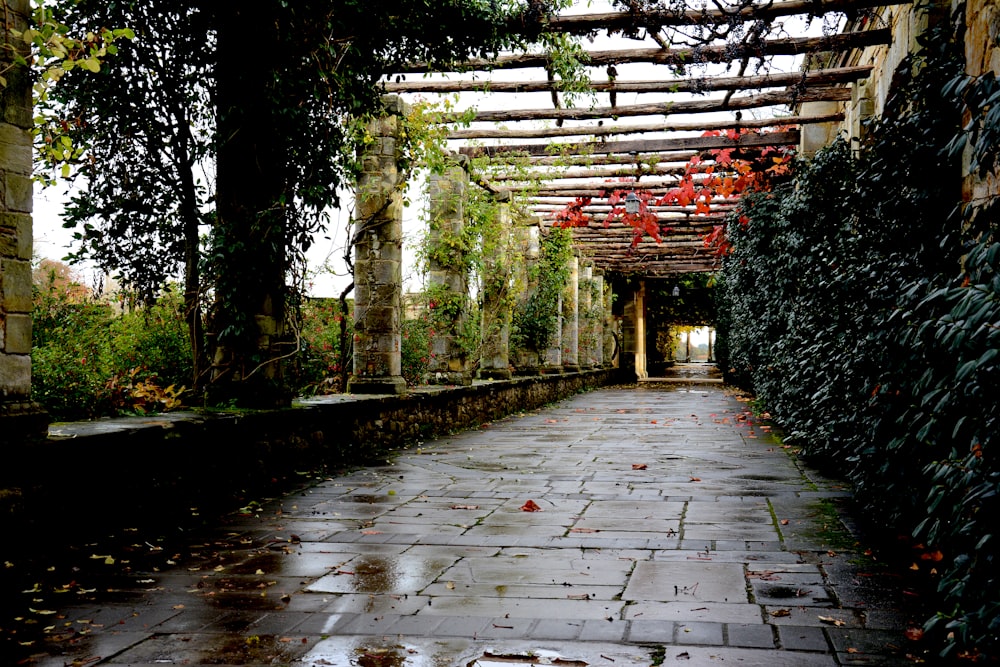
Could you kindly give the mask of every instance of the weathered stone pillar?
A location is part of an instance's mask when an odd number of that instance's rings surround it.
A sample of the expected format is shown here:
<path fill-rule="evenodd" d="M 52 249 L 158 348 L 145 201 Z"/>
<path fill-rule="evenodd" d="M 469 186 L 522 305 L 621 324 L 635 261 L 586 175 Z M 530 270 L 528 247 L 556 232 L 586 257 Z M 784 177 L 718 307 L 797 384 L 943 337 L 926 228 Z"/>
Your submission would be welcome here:
<path fill-rule="evenodd" d="M 402 230 L 402 186 L 398 169 L 400 117 L 406 114 L 406 105 L 394 96 L 384 98 L 385 114 L 373 122 L 369 130 L 375 139 L 362 156 L 362 173 L 357 182 L 355 209 L 355 309 L 354 374 L 348 384 L 348 392 L 369 394 L 378 393 L 399 394 L 405 391 L 406 384 L 401 374 Z"/>
<path fill-rule="evenodd" d="M 614 297 L 613 288 L 610 282 L 604 281 L 602 292 L 602 297 L 604 301 L 604 320 L 602 346 L 603 366 L 608 367 L 619 367 L 621 363 L 621 350 L 615 348 L 622 343 L 616 337 L 619 332 L 619 321 L 614 314 Z"/>
<path fill-rule="evenodd" d="M 638 379 L 644 379 L 648 377 L 647 367 L 646 342 L 645 299 L 646 296 L 645 281 L 640 279 L 638 288 L 635 293 L 634 305 L 635 311 L 635 372 Z"/>
<path fill-rule="evenodd" d="M 574 254 L 568 261 L 569 274 L 562 302 L 562 360 L 563 369 L 567 372 L 579 372 L 580 368 L 579 357 L 579 258 Z"/>
<path fill-rule="evenodd" d="M 508 248 L 511 231 L 511 216 L 508 193 L 507 197 L 499 206 L 496 222 L 495 250 L 484 257 L 484 271 L 482 289 L 482 351 L 479 376 L 484 379 L 509 379 L 512 375 L 510 367 L 509 337 L 513 311 L 513 302 L 509 296 L 510 284 Z"/>
<path fill-rule="evenodd" d="M 595 365 L 594 341 L 593 336 L 595 330 L 593 314 L 593 268 L 591 260 L 583 260 L 580 267 L 578 308 L 579 314 L 578 336 L 579 356 L 579 364 L 581 369 L 586 370 L 592 369 Z"/>
<path fill-rule="evenodd" d="M 536 268 L 540 257 L 540 228 L 536 223 L 516 228 L 517 245 L 525 261 L 519 266 L 514 282 L 520 290 L 517 302 L 517 308 L 523 312 L 527 304 L 533 297 L 537 288 Z M 524 344 L 511 350 L 516 374 L 521 375 L 537 375 L 542 364 L 539 350 L 532 349 L 530 345 Z"/>
<path fill-rule="evenodd" d="M 563 356 L 562 358 L 564 307 L 563 309 L 564 296 L 560 295 L 557 307 L 558 321 L 549 346 L 545 351 L 544 356 L 544 362 L 540 370 L 544 374 L 558 374 L 563 372 Z"/>
<path fill-rule="evenodd" d="M 468 273 L 466 266 L 464 231 L 464 205 L 469 176 L 459 160 L 467 162 L 469 158 L 461 156 L 441 174 L 431 174 L 429 187 L 430 204 L 430 218 L 428 234 L 428 306 L 433 326 L 431 338 L 431 354 L 426 380 L 427 384 L 450 385 L 470 385 L 472 380 L 467 361 L 468 353 L 462 344 L 461 335 L 469 316 Z"/>
<path fill-rule="evenodd" d="M 594 359 L 593 363 L 595 367 L 602 368 L 605 364 L 604 348 L 605 334 L 605 325 L 608 314 L 605 308 L 604 289 L 604 275 L 599 269 L 594 269 L 592 278 L 591 291 L 592 309 L 594 313 L 592 339 Z"/>
<path fill-rule="evenodd" d="M 5 48 L 0 51 L 0 70 L 4 70 L 7 86 L 0 88 L 0 227 L 0 445 L 14 445 L 46 436 L 48 418 L 44 411 L 30 400 L 31 381 L 32 279 L 30 262 L 32 254 L 32 142 L 30 131 L 32 124 L 31 85 L 27 70 L 11 63 L 11 49 L 18 49 L 25 57 L 29 53 L 23 41 L 8 34 L 7 29 L 27 30 L 30 8 L 28 0 L 6 0 L 7 25 L 3 27 Z"/>

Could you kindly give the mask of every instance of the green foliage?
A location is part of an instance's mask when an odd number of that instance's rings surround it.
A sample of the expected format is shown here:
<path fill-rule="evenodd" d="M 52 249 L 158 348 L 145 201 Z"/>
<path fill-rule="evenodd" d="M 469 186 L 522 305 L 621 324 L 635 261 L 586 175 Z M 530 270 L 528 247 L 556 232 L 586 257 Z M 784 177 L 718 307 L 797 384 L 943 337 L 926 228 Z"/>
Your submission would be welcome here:
<path fill-rule="evenodd" d="M 299 394 L 329 393 L 342 391 L 345 374 L 342 366 L 343 358 L 341 352 L 342 324 L 346 324 L 349 335 L 353 318 L 352 313 L 342 314 L 339 301 L 331 299 L 307 299 L 301 306 L 297 315 L 300 351 L 296 358 L 293 384 Z"/>
<path fill-rule="evenodd" d="M 923 575 L 937 588 L 936 615 L 924 626 L 943 654 L 996 658 L 1000 653 L 1000 577 L 996 573 L 1000 552 L 992 521 L 1000 495 L 1000 471 L 993 451 L 1000 413 L 994 394 L 1000 374 L 1000 289 L 996 207 L 993 196 L 962 206 L 960 155 L 967 150 L 979 174 L 996 174 L 1000 118 L 994 111 L 998 87 L 992 74 L 973 81 L 963 73 L 960 44 L 939 28 L 923 37 L 923 52 L 901 64 L 883 118 L 869 127 L 865 141 L 856 152 L 840 141 L 799 166 L 794 185 L 747 197 L 728 225 L 733 251 L 724 261 L 717 352 L 729 379 L 754 390 L 761 402 L 808 457 L 848 474 L 869 518 L 884 536 L 905 535 L 941 557 L 924 562 Z"/>
<path fill-rule="evenodd" d="M 408 386 L 414 386 L 422 384 L 430 366 L 431 354 L 431 333 L 433 329 L 429 318 L 425 315 L 415 319 L 405 319 L 402 324 L 401 357 L 401 373 Z"/>
<path fill-rule="evenodd" d="M 35 341 L 32 353 L 32 395 L 57 421 L 87 419 L 110 415 L 144 413 L 178 407 L 183 386 L 191 371 L 190 352 L 178 295 L 168 291 L 152 306 L 118 314 L 111 304 L 67 290 L 50 280 L 36 286 L 33 319 Z"/>
<path fill-rule="evenodd" d="M 511 348 L 519 347 L 541 353 L 549 347 L 560 323 L 559 312 L 559 300 L 567 284 L 570 269 L 568 263 L 572 255 L 571 234 L 568 229 L 552 228 L 541 238 L 539 261 L 529 268 L 528 282 L 530 294 L 528 299 L 518 305 L 514 313 L 510 340 Z"/>

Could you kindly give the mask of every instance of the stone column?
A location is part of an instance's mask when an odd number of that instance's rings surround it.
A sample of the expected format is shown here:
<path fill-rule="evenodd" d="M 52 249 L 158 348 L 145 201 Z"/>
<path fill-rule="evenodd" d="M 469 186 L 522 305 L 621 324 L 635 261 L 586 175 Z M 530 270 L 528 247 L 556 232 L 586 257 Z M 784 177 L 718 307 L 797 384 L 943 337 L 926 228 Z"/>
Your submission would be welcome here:
<path fill-rule="evenodd" d="M 563 359 L 562 355 L 563 333 L 564 310 L 563 305 L 564 297 L 560 296 L 557 307 L 558 321 L 549 346 L 544 353 L 544 362 L 540 370 L 544 374 L 559 374 L 563 372 Z"/>
<path fill-rule="evenodd" d="M 619 367 L 621 363 L 621 350 L 616 350 L 616 336 L 619 331 L 619 322 L 614 313 L 614 295 L 612 286 L 609 281 L 604 281 L 602 296 L 604 303 L 603 337 L 601 342 L 603 363 L 604 367 Z M 620 340 L 617 344 L 621 345 Z"/>
<path fill-rule="evenodd" d="M 621 319 L 622 327 L 620 345 L 618 352 L 619 367 L 630 374 L 635 374 L 637 329 L 636 314 L 637 289 L 633 289 L 624 295 L 625 300 L 623 304 Z"/>
<path fill-rule="evenodd" d="M 607 313 L 605 308 L 604 291 L 605 290 L 603 273 L 598 269 L 594 269 L 593 273 L 591 293 L 592 305 L 595 316 L 592 323 L 594 330 L 592 334 L 594 361 L 594 367 L 603 368 L 605 364 L 604 350 L 605 328 Z"/>
<path fill-rule="evenodd" d="M 362 172 L 356 186 L 355 219 L 355 332 L 353 361 L 354 373 L 348 384 L 348 392 L 372 394 L 378 393 L 397 394 L 405 392 L 406 383 L 401 374 L 402 232 L 402 186 L 398 169 L 400 117 L 406 114 L 407 107 L 397 97 L 386 97 L 385 114 L 373 122 L 368 131 L 376 138 L 362 156 Z"/>
<path fill-rule="evenodd" d="M 579 364 L 581 369 L 586 370 L 592 369 L 595 364 L 595 358 L 593 338 L 594 331 L 593 308 L 593 268 L 591 260 L 583 260 L 580 270 L 578 307 L 579 311 L 578 339 L 579 351 Z"/>
<path fill-rule="evenodd" d="M 428 239 L 428 304 L 433 330 L 431 337 L 431 355 L 426 380 L 428 384 L 469 386 L 472 380 L 467 361 L 468 354 L 461 342 L 461 335 L 469 315 L 468 276 L 464 246 L 464 206 L 469 176 L 461 164 L 469 159 L 462 155 L 441 174 L 432 174 L 429 179 L 430 215 Z"/>
<path fill-rule="evenodd" d="M 519 309 L 523 310 L 525 306 L 532 298 L 537 288 L 537 283 L 534 277 L 535 271 L 540 255 L 540 228 L 536 223 L 516 228 L 517 244 L 525 260 L 518 268 L 514 281 L 516 287 L 519 291 L 517 302 Z M 542 364 L 540 351 L 532 349 L 527 345 L 521 345 L 511 351 L 516 375 L 537 375 Z"/>
<path fill-rule="evenodd" d="M 512 301 L 509 294 L 510 284 L 508 247 L 511 233 L 511 217 L 508 193 L 503 203 L 500 203 L 496 222 L 497 230 L 495 251 L 484 257 L 484 270 L 482 289 L 482 341 L 483 351 L 481 357 L 479 376 L 484 379 L 510 379 L 512 375 L 510 367 L 509 339 L 512 316 Z"/>
<path fill-rule="evenodd" d="M 579 357 L 579 259 L 575 254 L 568 260 L 569 275 L 564 293 L 562 308 L 562 364 L 565 372 L 579 372 L 580 368 Z"/>
<path fill-rule="evenodd" d="M 648 377 L 646 362 L 646 336 L 645 303 L 646 292 L 644 280 L 640 280 L 638 289 L 636 290 L 634 303 L 635 313 L 635 370 L 637 379 L 644 379 Z"/>
<path fill-rule="evenodd" d="M 20 50 L 22 55 L 29 55 L 23 41 L 5 33 L 3 41 L 8 47 L 0 51 L 0 69 L 4 70 L 7 85 L 0 89 L 0 227 L 0 446 L 20 444 L 47 436 L 47 414 L 30 399 L 31 383 L 32 279 L 31 270 L 32 242 L 32 142 L 30 131 L 32 120 L 31 82 L 26 69 L 11 64 L 11 48 Z M 6 0 L 8 24 L 1 29 L 5 32 L 10 28 L 27 30 L 30 8 L 28 0 Z"/>

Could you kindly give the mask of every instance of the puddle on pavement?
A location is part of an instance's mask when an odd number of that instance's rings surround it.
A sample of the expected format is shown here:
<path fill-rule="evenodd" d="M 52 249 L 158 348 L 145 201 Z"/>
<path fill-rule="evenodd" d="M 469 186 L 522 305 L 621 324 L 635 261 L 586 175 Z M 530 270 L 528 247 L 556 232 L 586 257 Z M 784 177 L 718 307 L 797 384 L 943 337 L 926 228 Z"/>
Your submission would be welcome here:
<path fill-rule="evenodd" d="M 344 498 L 344 502 L 349 502 L 367 504 L 373 504 L 385 502 L 389 500 L 388 496 L 381 495 L 361 494 L 354 494 Z"/>
<path fill-rule="evenodd" d="M 541 650 L 525 654 L 501 654 L 488 651 L 481 657 L 469 663 L 466 667 L 488 667 L 499 666 L 508 667 L 512 665 L 556 665 L 564 667 L 587 667 L 588 663 L 584 661 L 565 658 L 557 652 Z"/>
<path fill-rule="evenodd" d="M 400 578 L 395 562 L 388 559 L 373 557 L 365 557 L 353 564 L 354 582 L 353 586 L 358 592 L 367 593 L 381 593 L 390 592 L 395 590 Z"/>
<path fill-rule="evenodd" d="M 760 590 L 760 596 L 776 599 L 782 599 L 802 597 L 802 589 L 790 587 L 791 586 L 770 586 Z"/>

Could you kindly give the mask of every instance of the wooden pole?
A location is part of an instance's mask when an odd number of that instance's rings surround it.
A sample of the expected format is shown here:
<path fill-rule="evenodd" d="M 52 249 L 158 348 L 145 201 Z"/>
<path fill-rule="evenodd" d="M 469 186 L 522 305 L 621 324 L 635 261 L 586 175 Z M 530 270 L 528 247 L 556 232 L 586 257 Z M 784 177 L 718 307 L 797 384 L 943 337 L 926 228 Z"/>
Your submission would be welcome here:
<path fill-rule="evenodd" d="M 768 40 L 758 45 L 741 45 L 733 47 L 727 45 L 677 49 L 648 48 L 593 51 L 588 53 L 588 66 L 600 67 L 617 64 L 641 62 L 678 66 L 689 66 L 693 63 L 714 63 L 738 61 L 746 57 L 760 58 L 777 55 L 794 55 L 832 51 L 841 51 L 891 43 L 891 29 L 885 28 L 817 37 L 784 38 Z M 549 55 L 542 53 L 525 53 L 498 57 L 494 59 L 471 59 L 460 64 L 463 71 L 474 70 L 484 71 L 497 69 L 544 68 L 548 63 Z M 402 64 L 395 74 L 422 73 L 441 71 L 425 61 Z"/>
<path fill-rule="evenodd" d="M 612 81 L 592 80 L 589 85 L 590 92 L 645 93 L 700 93 L 708 91 L 756 89 L 787 86 L 825 86 L 850 82 L 865 78 L 871 73 L 873 66 L 857 66 L 804 72 L 776 73 L 756 76 L 730 77 L 701 77 L 682 79 L 661 79 L 649 81 Z M 564 82 L 557 80 L 507 82 L 486 80 L 461 80 L 433 81 L 422 79 L 415 81 L 387 82 L 382 85 L 387 93 L 436 93 L 471 92 L 496 93 L 521 93 L 561 91 Z"/>
<path fill-rule="evenodd" d="M 734 140 L 724 136 L 708 137 L 688 137 L 669 139 L 643 140 L 604 142 L 583 142 L 576 144 L 528 144 L 464 147 L 460 149 L 461 153 L 473 156 L 490 156 L 508 153 L 520 153 L 528 155 L 550 156 L 564 151 L 577 157 L 587 153 L 594 154 L 634 154 L 637 159 L 640 153 L 655 153 L 665 151 L 707 151 L 717 149 L 788 145 L 797 145 L 799 141 L 799 130 L 791 130 L 761 134 L 745 134 Z"/>
<path fill-rule="evenodd" d="M 829 101 L 847 101 L 851 99 L 851 89 L 838 87 L 801 91 L 774 91 L 750 96 L 734 97 L 728 101 L 715 99 L 665 102 L 612 107 L 582 108 L 499 110 L 477 111 L 471 120 L 478 122 L 509 122 L 531 120 L 579 120 L 630 117 L 652 115 L 673 115 L 707 113 L 803 103 Z M 445 123 L 459 122 L 462 118 L 460 114 L 447 114 L 442 116 L 440 122 Z"/>
<path fill-rule="evenodd" d="M 527 139 L 577 136 L 581 137 L 621 135 L 660 132 L 705 131 L 736 129 L 758 129 L 779 126 L 795 126 L 839 122 L 845 119 L 843 112 L 816 116 L 798 116 L 758 119 L 717 121 L 700 123 L 666 123 L 646 124 L 578 125 L 580 126 L 523 129 L 492 128 L 455 130 L 448 133 L 447 138 L 455 140 L 464 139 Z"/>

